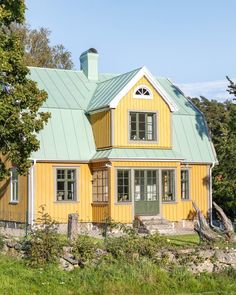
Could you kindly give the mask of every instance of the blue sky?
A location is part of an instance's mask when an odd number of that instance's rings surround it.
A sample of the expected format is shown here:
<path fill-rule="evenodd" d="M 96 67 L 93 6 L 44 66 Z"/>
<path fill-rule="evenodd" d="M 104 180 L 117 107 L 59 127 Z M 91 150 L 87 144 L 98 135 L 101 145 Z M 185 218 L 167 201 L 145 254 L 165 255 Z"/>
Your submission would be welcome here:
<path fill-rule="evenodd" d="M 216 97 L 221 100 L 228 97 L 225 91 L 226 83 L 225 76 L 236 77 L 236 40 L 235 36 L 236 20 L 236 0 L 197 0 L 173 0 L 169 1 L 163 0 L 64 0 L 26 0 L 27 8 L 26 19 L 32 28 L 47 27 L 52 31 L 51 38 L 52 44 L 62 43 L 72 54 L 75 67 L 79 70 L 79 57 L 82 52 L 91 47 L 95 47 L 100 53 L 100 71 L 122 73 L 144 65 L 156 76 L 166 76 L 179 85 L 189 95 L 204 95 L 210 98 Z"/>

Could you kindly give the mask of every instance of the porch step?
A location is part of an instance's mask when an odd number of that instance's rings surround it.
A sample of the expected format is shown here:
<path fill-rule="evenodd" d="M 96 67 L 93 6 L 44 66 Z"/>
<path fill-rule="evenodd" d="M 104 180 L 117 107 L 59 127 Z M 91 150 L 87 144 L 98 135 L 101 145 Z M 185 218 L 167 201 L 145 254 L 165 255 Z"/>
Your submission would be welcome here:
<path fill-rule="evenodd" d="M 164 235 L 171 235 L 175 234 L 174 224 L 171 222 L 159 216 L 137 216 L 136 218 L 138 226 L 138 231 L 139 233 L 152 234 L 158 233 Z"/>

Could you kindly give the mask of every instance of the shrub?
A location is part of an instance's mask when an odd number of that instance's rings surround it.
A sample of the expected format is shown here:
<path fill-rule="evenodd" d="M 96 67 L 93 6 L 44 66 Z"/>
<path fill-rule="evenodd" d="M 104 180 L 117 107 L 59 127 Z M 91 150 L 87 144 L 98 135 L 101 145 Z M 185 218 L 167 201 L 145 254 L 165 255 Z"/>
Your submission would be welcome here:
<path fill-rule="evenodd" d="M 73 253 L 80 262 L 84 264 L 85 263 L 89 262 L 95 258 L 97 253 L 96 251 L 99 247 L 98 242 L 94 241 L 96 240 L 86 235 L 79 235 L 73 245 Z"/>
<path fill-rule="evenodd" d="M 166 247 L 166 242 L 165 238 L 161 237 L 158 235 L 150 235 L 142 237 L 134 234 L 131 235 L 113 238 L 108 238 L 105 243 L 107 251 L 113 255 L 113 257 L 117 259 L 136 260 L 137 258 L 142 256 L 151 259 L 156 260 L 156 255 L 159 249 Z"/>
<path fill-rule="evenodd" d="M 31 266 L 37 266 L 37 265 L 41 266 L 47 263 L 54 262 L 60 255 L 62 251 L 62 245 L 60 237 L 57 231 L 57 227 L 55 222 L 48 213 L 45 213 L 45 209 L 42 205 L 40 213 L 39 211 L 40 217 L 36 221 L 36 226 L 32 230 L 30 234 L 29 239 L 25 241 L 25 248 L 26 256 Z"/>

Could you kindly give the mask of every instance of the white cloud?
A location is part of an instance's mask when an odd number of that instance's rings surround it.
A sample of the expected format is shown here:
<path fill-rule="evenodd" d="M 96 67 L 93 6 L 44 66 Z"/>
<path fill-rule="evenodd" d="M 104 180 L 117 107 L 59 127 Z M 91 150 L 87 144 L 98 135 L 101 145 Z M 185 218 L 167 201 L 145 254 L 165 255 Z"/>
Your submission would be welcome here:
<path fill-rule="evenodd" d="M 183 92 L 186 96 L 195 97 L 203 96 L 209 99 L 215 99 L 219 101 L 224 101 L 227 99 L 232 99 L 233 97 L 227 91 L 228 82 L 225 78 L 225 80 L 212 81 L 206 82 L 184 83 L 180 84 L 177 83 L 177 85 Z M 236 79 L 231 79 L 235 82 Z"/>

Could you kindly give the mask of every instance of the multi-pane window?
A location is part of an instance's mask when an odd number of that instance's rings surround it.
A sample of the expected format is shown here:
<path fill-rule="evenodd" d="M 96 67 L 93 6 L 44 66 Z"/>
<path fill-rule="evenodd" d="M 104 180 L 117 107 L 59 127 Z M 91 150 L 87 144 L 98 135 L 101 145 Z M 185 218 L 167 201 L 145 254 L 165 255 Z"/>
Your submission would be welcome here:
<path fill-rule="evenodd" d="M 149 90 L 148 89 L 144 87 L 140 87 L 140 88 L 136 90 L 135 95 L 136 96 L 147 96 L 147 97 L 151 95 Z"/>
<path fill-rule="evenodd" d="M 130 170 L 117 170 L 117 201 L 120 202 L 130 202 L 131 200 L 131 174 Z"/>
<path fill-rule="evenodd" d="M 76 199 L 76 169 L 56 169 L 56 197 L 57 201 L 75 201 Z"/>
<path fill-rule="evenodd" d="M 189 170 L 185 169 L 182 169 L 181 172 L 181 199 L 187 199 L 191 198 L 189 196 Z"/>
<path fill-rule="evenodd" d="M 108 202 L 108 171 L 106 170 L 98 170 L 93 172 L 93 182 L 92 180 L 93 186 L 93 202 Z"/>
<path fill-rule="evenodd" d="M 11 170 L 11 186 L 10 184 L 11 190 L 11 202 L 18 202 L 19 198 L 18 197 L 18 174 L 16 166 L 15 168 L 14 166 Z"/>
<path fill-rule="evenodd" d="M 130 112 L 129 117 L 130 138 L 130 140 L 143 141 L 152 141 L 156 140 L 156 113 L 135 112 Z"/>
<path fill-rule="evenodd" d="M 158 198 L 158 171 L 156 170 L 135 170 L 135 181 L 134 179 L 135 185 L 134 193 L 135 197 L 135 201 L 143 200 L 148 201 L 156 201 Z"/>
<path fill-rule="evenodd" d="M 173 170 L 162 170 L 162 198 L 163 202 L 166 202 L 175 201 L 175 171 Z"/>

